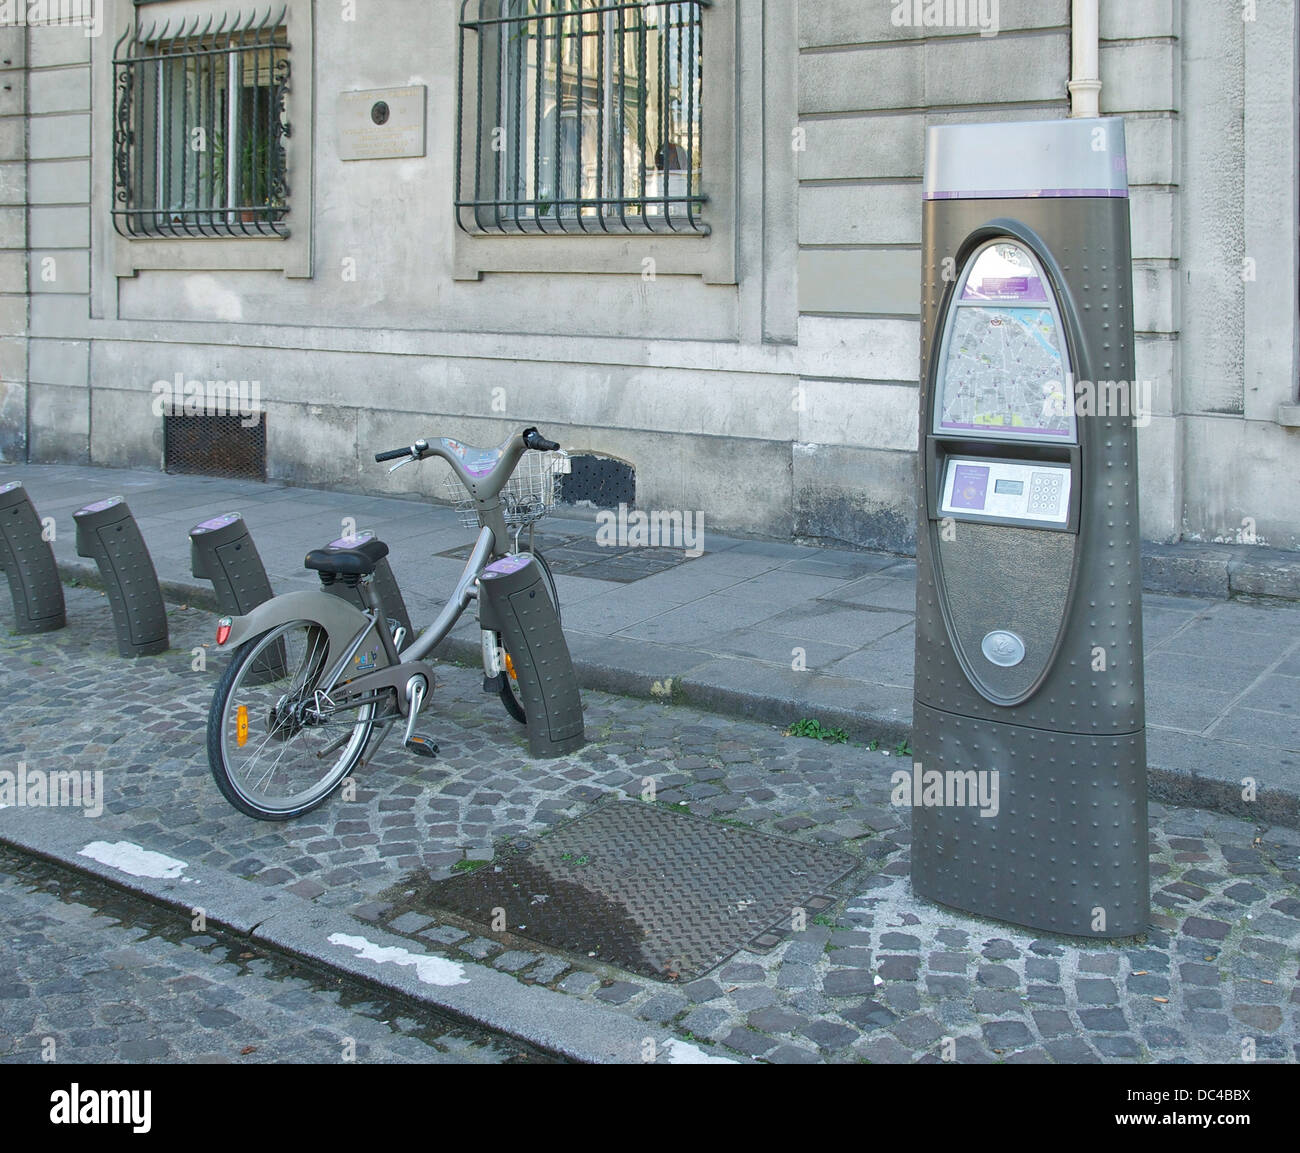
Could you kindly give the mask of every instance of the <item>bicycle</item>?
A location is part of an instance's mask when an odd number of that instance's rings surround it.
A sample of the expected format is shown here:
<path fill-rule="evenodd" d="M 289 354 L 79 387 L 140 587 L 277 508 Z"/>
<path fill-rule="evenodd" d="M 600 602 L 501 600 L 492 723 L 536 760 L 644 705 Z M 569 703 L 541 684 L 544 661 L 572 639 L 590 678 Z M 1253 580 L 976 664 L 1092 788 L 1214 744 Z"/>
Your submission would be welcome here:
<path fill-rule="evenodd" d="M 355 768 L 372 762 L 388 733 L 405 719 L 404 748 L 421 757 L 437 757 L 438 747 L 415 731 L 419 716 L 435 685 L 433 667 L 424 659 L 445 638 L 472 600 L 480 599 L 484 577 L 510 578 L 514 585 L 538 578 L 549 599 L 558 631 L 559 599 L 554 577 L 543 555 L 533 547 L 533 526 L 554 507 L 569 457 L 535 428 L 528 428 L 493 449 L 479 449 L 449 438 L 416 441 L 412 446 L 376 454 L 377 463 L 399 460 L 389 471 L 436 456 L 449 463 L 453 474 L 448 479 L 463 523 L 480 531 L 450 598 L 432 623 L 407 646 L 404 628 L 388 618 L 372 576 L 389 547 L 375 538 L 347 547 L 314 550 L 304 562 L 328 587 L 338 580 L 359 590 L 364 609 L 323 589 L 275 596 L 245 616 L 218 621 L 217 648 L 235 653 L 215 689 L 207 726 L 208 761 L 218 788 L 234 807 L 251 817 L 280 821 L 299 816 L 322 804 Z M 516 722 L 529 723 L 529 707 L 549 713 L 551 697 L 540 692 L 531 665 L 514 660 L 501 625 L 480 601 L 480 620 L 491 614 L 493 628 L 481 628 L 485 691 L 495 692 Z M 515 470 L 531 451 L 535 467 Z M 528 528 L 527 549 L 519 550 L 523 529 Z M 533 688 L 526 693 L 521 672 Z"/>

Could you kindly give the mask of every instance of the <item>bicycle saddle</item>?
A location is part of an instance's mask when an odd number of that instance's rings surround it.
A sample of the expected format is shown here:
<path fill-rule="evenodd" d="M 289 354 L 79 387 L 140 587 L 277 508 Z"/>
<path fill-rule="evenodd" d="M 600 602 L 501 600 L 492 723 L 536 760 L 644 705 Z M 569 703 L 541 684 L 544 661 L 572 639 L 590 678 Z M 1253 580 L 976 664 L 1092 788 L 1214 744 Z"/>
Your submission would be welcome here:
<path fill-rule="evenodd" d="M 325 548 L 312 551 L 305 558 L 305 567 L 310 570 L 334 575 L 359 577 L 373 574 L 379 562 L 389 554 L 389 547 L 379 540 L 371 540 L 354 548 L 346 549 Z"/>

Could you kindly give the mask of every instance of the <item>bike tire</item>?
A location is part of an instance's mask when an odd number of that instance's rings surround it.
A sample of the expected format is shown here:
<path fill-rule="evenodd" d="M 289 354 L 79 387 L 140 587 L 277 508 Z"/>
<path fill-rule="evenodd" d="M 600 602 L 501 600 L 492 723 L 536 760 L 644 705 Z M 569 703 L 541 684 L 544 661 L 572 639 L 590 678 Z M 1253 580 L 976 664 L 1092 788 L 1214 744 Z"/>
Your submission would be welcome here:
<path fill-rule="evenodd" d="M 242 813 L 261 820 L 284 821 L 302 815 L 323 803 L 343 782 L 364 753 L 373 731 L 376 706 L 373 702 L 343 711 L 345 720 L 304 721 L 308 714 L 320 715 L 321 705 L 316 699 L 316 683 L 328 662 L 327 630 L 315 622 L 303 620 L 283 624 L 245 642 L 236 651 L 216 687 L 209 712 L 207 738 L 209 766 L 217 786 L 228 802 Z M 347 735 L 335 758 L 323 764 L 319 752 Z M 244 756 L 251 735 L 255 746 Z"/>
<path fill-rule="evenodd" d="M 517 682 L 517 678 L 509 664 L 504 672 L 500 696 L 507 713 L 512 719 L 521 724 L 527 724 L 527 716 Z M 531 550 L 530 554 L 538 564 L 543 576 L 543 580 L 556 612 L 557 621 L 561 619 L 561 610 L 557 586 L 548 562 L 539 550 Z M 497 645 L 501 652 L 506 653 L 503 638 L 497 633 Z"/>

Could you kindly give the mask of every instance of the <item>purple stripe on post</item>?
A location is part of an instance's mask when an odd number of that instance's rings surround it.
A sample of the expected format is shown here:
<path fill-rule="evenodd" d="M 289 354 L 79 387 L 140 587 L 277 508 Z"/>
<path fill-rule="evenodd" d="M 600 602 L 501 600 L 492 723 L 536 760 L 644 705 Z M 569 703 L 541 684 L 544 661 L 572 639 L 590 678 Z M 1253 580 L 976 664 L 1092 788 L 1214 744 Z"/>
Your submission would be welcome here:
<path fill-rule="evenodd" d="M 933 192 L 924 194 L 925 200 L 1009 199 L 1064 198 L 1128 198 L 1129 194 L 1126 189 L 1102 189 L 1056 189 L 955 191 Z"/>
<path fill-rule="evenodd" d="M 229 513 L 202 523 L 193 529 L 191 535 L 213 532 L 226 527 L 240 520 L 242 516 L 238 513 Z"/>
<path fill-rule="evenodd" d="M 503 557 L 487 567 L 484 571 L 484 575 L 509 575 L 519 571 L 532 561 L 531 556 L 524 554 Z"/>
<path fill-rule="evenodd" d="M 941 421 L 939 427 L 941 431 L 962 430 L 1002 433 L 1009 433 L 1022 436 L 1052 436 L 1069 437 L 1071 432 L 1067 429 L 1030 428 L 1020 426 L 979 424 Z"/>
<path fill-rule="evenodd" d="M 116 496 L 87 506 L 73 516 L 77 516 L 102 512 L 114 507 L 124 502 L 124 498 L 120 496 Z"/>

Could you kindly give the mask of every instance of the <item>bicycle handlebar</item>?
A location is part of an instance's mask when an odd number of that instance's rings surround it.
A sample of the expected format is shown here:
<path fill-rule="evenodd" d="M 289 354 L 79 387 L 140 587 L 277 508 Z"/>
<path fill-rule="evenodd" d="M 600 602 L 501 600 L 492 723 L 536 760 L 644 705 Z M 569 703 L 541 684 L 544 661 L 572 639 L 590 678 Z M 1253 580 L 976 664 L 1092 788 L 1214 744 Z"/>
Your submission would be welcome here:
<path fill-rule="evenodd" d="M 405 457 L 416 459 L 422 459 L 429 449 L 428 441 L 420 440 L 413 445 L 376 454 L 375 459 L 378 464 Z M 530 427 L 521 434 L 521 439 L 525 448 L 536 451 L 553 452 L 560 450 L 560 445 L 556 442 L 546 439 L 536 427 Z"/>
<path fill-rule="evenodd" d="M 523 442 L 528 449 L 546 452 L 560 451 L 560 445 L 543 437 L 539 430 L 534 427 L 525 430 L 523 434 Z"/>

